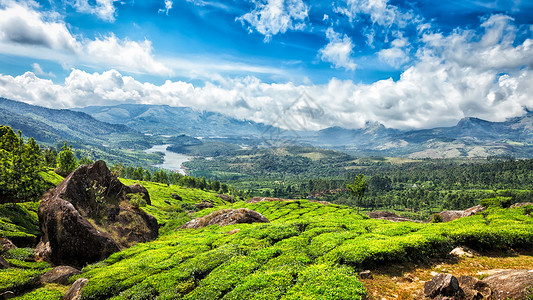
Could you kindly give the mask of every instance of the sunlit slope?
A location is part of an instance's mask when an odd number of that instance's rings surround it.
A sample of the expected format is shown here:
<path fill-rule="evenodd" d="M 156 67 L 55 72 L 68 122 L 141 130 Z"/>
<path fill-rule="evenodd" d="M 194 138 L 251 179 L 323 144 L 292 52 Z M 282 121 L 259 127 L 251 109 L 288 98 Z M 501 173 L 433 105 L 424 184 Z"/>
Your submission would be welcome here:
<path fill-rule="evenodd" d="M 342 206 L 326 205 L 303 200 L 288 202 L 235 203 L 234 207 L 246 207 L 260 212 L 273 222 L 269 224 L 243 224 L 224 227 L 212 226 L 207 228 L 172 231 L 153 242 L 138 245 L 113 255 L 107 260 L 85 268 L 86 273 L 80 276 L 89 278 L 89 284 L 83 291 L 83 299 L 138 299 L 143 298 L 176 299 L 358 299 L 366 293 L 357 276 L 357 271 L 390 261 L 423 260 L 430 256 L 445 253 L 456 245 L 466 245 L 478 249 L 483 248 L 527 246 L 533 245 L 533 218 L 524 214 L 523 209 L 503 210 L 492 210 L 486 213 L 448 223 L 432 224 L 408 223 L 391 223 L 387 221 L 368 219 L 358 215 L 351 209 Z M 201 211 L 196 215 L 204 215 L 215 209 Z"/>

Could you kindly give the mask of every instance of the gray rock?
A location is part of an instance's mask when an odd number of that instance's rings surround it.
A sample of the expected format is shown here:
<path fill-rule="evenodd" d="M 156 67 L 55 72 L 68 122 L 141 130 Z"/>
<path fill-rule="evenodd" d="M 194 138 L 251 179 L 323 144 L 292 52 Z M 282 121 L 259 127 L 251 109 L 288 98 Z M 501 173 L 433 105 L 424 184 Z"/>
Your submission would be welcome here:
<path fill-rule="evenodd" d="M 359 273 L 359 278 L 364 279 L 372 279 L 373 277 L 372 272 L 370 270 L 366 270 Z"/>
<path fill-rule="evenodd" d="M 79 300 L 81 297 L 81 290 L 85 287 L 88 282 L 88 279 L 84 278 L 79 278 L 81 279 L 76 280 L 61 299 L 62 300 Z"/>
<path fill-rule="evenodd" d="M 438 273 L 440 274 L 435 275 L 432 280 L 425 283 L 424 286 L 424 295 L 429 298 L 436 299 L 459 299 L 463 296 L 463 292 L 460 288 L 457 278 L 450 274 Z"/>
<path fill-rule="evenodd" d="M 225 209 L 213 212 L 203 217 L 192 220 L 186 223 L 180 227 L 180 229 L 193 228 L 200 228 L 212 225 L 217 225 L 222 226 L 238 224 L 243 223 L 267 223 L 270 221 L 261 214 L 255 211 L 245 208 L 241 208 L 237 209 Z"/>
<path fill-rule="evenodd" d="M 524 299 L 529 291 L 528 290 L 533 284 L 533 270 L 509 270 L 494 274 L 482 280 L 485 283 L 490 287 L 493 293 L 493 299 Z"/>
<path fill-rule="evenodd" d="M 157 220 L 141 210 L 128 205 L 123 205 L 126 194 L 136 191 L 146 191 L 142 186 L 125 186 L 109 170 L 104 161 L 98 161 L 90 165 L 82 165 L 68 176 L 54 189 L 43 198 L 40 203 L 38 213 L 42 234 L 37 253 L 38 257 L 55 265 L 68 265 L 78 267 L 104 259 L 113 253 L 139 242 L 147 242 L 158 237 L 158 227 Z M 96 228 L 93 223 L 99 224 L 98 219 L 105 219 L 105 224 Z"/>
<path fill-rule="evenodd" d="M 57 266 L 51 270 L 46 273 L 42 275 L 41 280 L 42 283 L 55 283 L 63 285 L 67 285 L 68 283 L 69 278 L 75 275 L 78 275 L 82 273 L 81 271 L 75 268 L 68 266 Z"/>
<path fill-rule="evenodd" d="M 11 267 L 9 263 L 1 256 L 0 257 L 0 269 L 6 269 Z"/>
<path fill-rule="evenodd" d="M 460 288 L 464 291 L 464 297 L 463 299 L 467 300 L 490 299 L 492 292 L 489 286 L 484 282 L 476 278 L 468 276 L 459 276 L 458 280 Z"/>
<path fill-rule="evenodd" d="M 17 248 L 18 247 L 9 240 L 10 239 L 4 238 L 0 238 L 0 254 L 3 253 L 7 252 L 9 250 Z"/>

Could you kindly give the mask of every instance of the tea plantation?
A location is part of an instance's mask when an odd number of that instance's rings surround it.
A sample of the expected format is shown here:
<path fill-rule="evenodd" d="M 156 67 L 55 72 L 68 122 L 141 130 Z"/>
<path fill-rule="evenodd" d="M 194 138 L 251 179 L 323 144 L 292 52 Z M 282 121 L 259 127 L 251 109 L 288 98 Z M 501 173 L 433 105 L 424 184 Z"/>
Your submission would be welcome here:
<path fill-rule="evenodd" d="M 153 205 L 142 208 L 156 217 L 161 225 L 160 236 L 156 241 L 140 244 L 112 255 L 108 259 L 85 267 L 77 278 L 89 278 L 88 284 L 82 291 L 82 299 L 360 299 L 365 297 L 367 291 L 358 278 L 358 272 L 389 262 L 424 261 L 431 257 L 444 255 L 455 246 L 463 245 L 478 249 L 533 246 L 533 218 L 520 209 L 490 209 L 480 214 L 447 223 L 393 223 L 389 221 L 372 219 L 358 214 L 350 207 L 306 201 L 280 201 L 252 203 L 238 202 L 233 204 L 233 208 L 248 208 L 259 212 L 269 219 L 271 223 L 233 225 L 224 227 L 216 225 L 200 229 L 177 229 L 193 217 L 203 216 L 220 209 L 232 207 L 212 193 L 170 185 L 141 182 L 149 191 Z M 36 278 L 51 267 L 46 263 L 24 262 L 32 249 L 26 249 L 19 256 L 10 252 L 10 261 L 18 268 L 0 270 L 0 291 L 36 288 L 21 297 L 27 299 L 59 299 L 66 287 L 50 285 L 42 286 L 35 283 Z M 213 202 L 216 207 L 199 211 L 191 216 L 186 212 L 203 199 Z M 173 192 L 183 197 L 181 201 L 170 196 Z M 35 234 L 30 231 L 20 229 L 22 233 Z M 127 185 L 134 181 L 124 180 Z"/>

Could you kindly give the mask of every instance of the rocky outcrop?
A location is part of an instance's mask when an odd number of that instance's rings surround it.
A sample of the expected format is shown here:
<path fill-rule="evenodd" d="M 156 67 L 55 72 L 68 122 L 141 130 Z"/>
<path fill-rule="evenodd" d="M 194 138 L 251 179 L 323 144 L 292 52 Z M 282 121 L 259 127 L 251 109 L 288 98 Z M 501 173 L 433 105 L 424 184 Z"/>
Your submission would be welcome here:
<path fill-rule="evenodd" d="M 61 299 L 62 300 L 77 300 L 81 299 L 81 290 L 85 287 L 88 282 L 88 278 L 81 278 L 77 280 L 76 280 Z"/>
<path fill-rule="evenodd" d="M 468 300 L 489 299 L 503 300 L 504 299 L 526 299 L 532 293 L 531 288 L 533 285 L 533 270 L 508 270 L 495 273 L 482 280 L 468 276 L 461 276 L 457 278 L 450 274 L 438 274 L 434 276 L 432 280 L 425 283 L 424 288 L 424 295 L 429 298 L 434 299 L 464 299 Z"/>
<path fill-rule="evenodd" d="M 179 195 L 175 193 L 172 193 L 171 196 L 173 199 L 181 201 L 182 199 L 183 198 Z"/>
<path fill-rule="evenodd" d="M 247 203 L 251 203 L 268 202 L 273 202 L 277 201 L 281 202 L 296 201 L 300 201 L 297 199 L 287 199 L 268 197 L 253 197 L 246 201 Z"/>
<path fill-rule="evenodd" d="M 0 238 L 0 254 L 2 254 L 12 249 L 14 249 L 18 247 L 12 243 L 9 239 L 5 238 Z"/>
<path fill-rule="evenodd" d="M 134 183 L 136 184 L 129 186 L 125 186 L 125 192 L 128 194 L 141 194 L 143 195 L 143 199 L 145 200 L 147 205 L 151 205 L 151 200 L 148 192 L 146 188 L 138 183 Z"/>
<path fill-rule="evenodd" d="M 472 207 L 463 211 L 461 210 L 450 210 L 439 213 L 442 216 L 443 222 L 447 222 L 455 220 L 464 217 L 468 217 L 476 214 L 485 210 L 486 208 L 480 205 L 479 205 Z"/>
<path fill-rule="evenodd" d="M 404 218 L 394 213 L 386 211 L 373 211 L 365 214 L 372 219 L 381 219 L 396 222 L 408 222 L 406 221 L 413 222 L 422 222 L 418 220 L 407 219 L 409 218 Z"/>
<path fill-rule="evenodd" d="M 457 278 L 450 274 L 441 273 L 434 276 L 432 280 L 425 283 L 424 286 L 424 296 L 433 299 L 456 299 L 458 300 L 462 298 L 463 292 L 460 287 Z"/>
<path fill-rule="evenodd" d="M 0 255 L 0 269 L 5 269 L 10 268 L 10 264 Z"/>
<path fill-rule="evenodd" d="M 75 268 L 68 266 L 58 266 L 47 272 L 41 276 L 41 283 L 54 283 L 63 285 L 67 285 L 69 278 L 75 275 L 78 275 L 82 273 L 81 271 Z"/>
<path fill-rule="evenodd" d="M 228 195 L 220 194 L 216 196 L 218 197 L 224 201 L 232 203 L 235 202 L 234 198 Z"/>
<path fill-rule="evenodd" d="M 533 270 L 509 270 L 494 274 L 482 280 L 492 289 L 494 299 L 526 299 L 527 293 L 533 292 L 527 290 L 533 286 Z"/>
<path fill-rule="evenodd" d="M 46 195 L 41 201 L 38 212 L 41 227 L 42 237 L 36 252 L 39 257 L 56 265 L 69 265 L 78 267 L 103 259 L 122 248 L 128 247 L 137 242 L 144 242 L 157 238 L 158 234 L 158 226 L 155 218 L 132 206 L 126 200 L 126 195 L 138 190 L 148 197 L 148 192 L 139 186 L 125 186 L 111 173 L 103 161 L 98 161 L 90 165 L 83 165 L 66 177 L 64 181 Z"/>
<path fill-rule="evenodd" d="M 194 205 L 199 209 L 197 210 L 200 210 L 208 208 L 213 208 L 214 206 L 214 204 L 209 202 L 204 199 L 201 203 L 198 203 Z"/>
<path fill-rule="evenodd" d="M 516 203 L 510 206 L 511 210 L 513 208 L 520 208 L 524 206 L 529 205 L 533 206 L 533 202 L 525 202 L 521 203 Z"/>
<path fill-rule="evenodd" d="M 241 208 L 237 209 L 227 209 L 216 211 L 205 216 L 200 218 L 197 218 L 186 223 L 179 228 L 182 229 L 191 228 L 195 229 L 204 227 L 212 225 L 217 225 L 222 226 L 238 224 L 243 223 L 267 223 L 270 221 L 261 214 L 255 211 L 245 208 Z"/>
<path fill-rule="evenodd" d="M 488 284 L 476 278 L 468 276 L 459 276 L 458 279 L 459 285 L 464 294 L 463 297 L 464 300 L 490 299 L 492 292 Z"/>

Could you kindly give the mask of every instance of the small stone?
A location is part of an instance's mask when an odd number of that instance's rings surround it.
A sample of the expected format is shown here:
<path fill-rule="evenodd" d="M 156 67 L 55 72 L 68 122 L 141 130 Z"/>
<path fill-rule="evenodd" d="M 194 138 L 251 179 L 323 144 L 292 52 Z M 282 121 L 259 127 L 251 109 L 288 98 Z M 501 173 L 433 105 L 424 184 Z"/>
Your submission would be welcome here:
<path fill-rule="evenodd" d="M 431 298 L 444 297 L 451 297 L 451 299 L 459 299 L 462 295 L 462 291 L 460 288 L 457 278 L 450 274 L 439 273 L 430 281 L 426 282 L 424 285 L 424 296 Z"/>
<path fill-rule="evenodd" d="M 81 271 L 75 268 L 68 266 L 57 266 L 43 275 L 41 278 L 41 282 L 44 283 L 55 283 L 65 285 L 69 284 L 68 283 L 69 278 L 75 275 L 78 275 L 82 273 Z"/>
<path fill-rule="evenodd" d="M 363 271 L 359 273 L 359 277 L 362 279 L 372 279 L 373 277 L 373 275 L 371 271 L 370 270 L 367 270 Z"/>
<path fill-rule="evenodd" d="M 81 278 L 77 280 L 76 280 L 61 299 L 62 300 L 79 300 L 81 297 L 81 290 L 85 287 L 88 282 L 88 278 Z"/>

